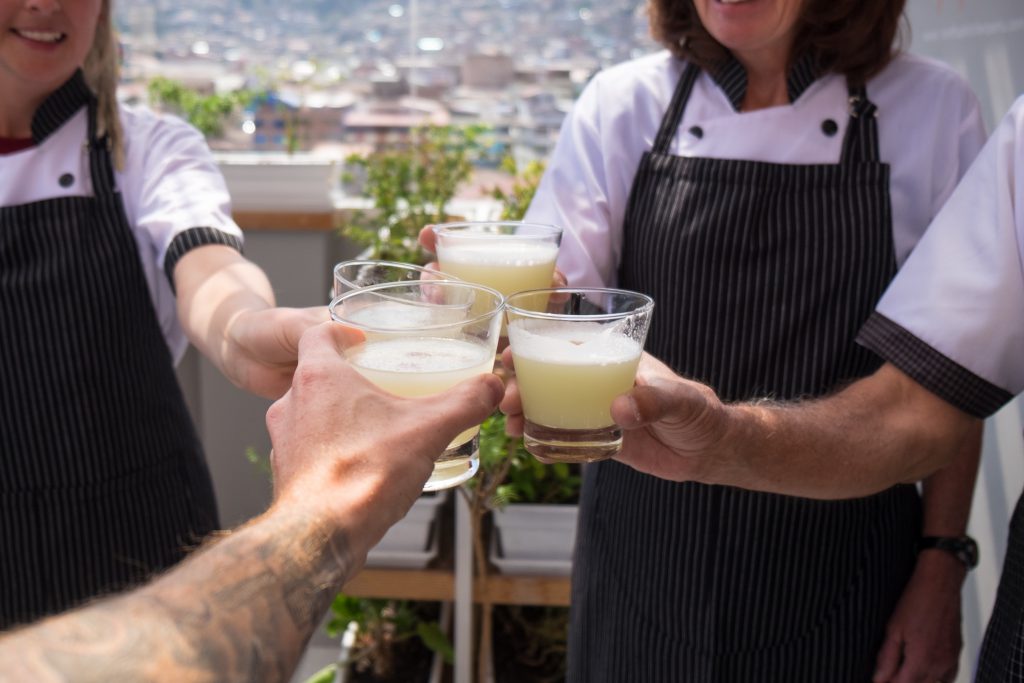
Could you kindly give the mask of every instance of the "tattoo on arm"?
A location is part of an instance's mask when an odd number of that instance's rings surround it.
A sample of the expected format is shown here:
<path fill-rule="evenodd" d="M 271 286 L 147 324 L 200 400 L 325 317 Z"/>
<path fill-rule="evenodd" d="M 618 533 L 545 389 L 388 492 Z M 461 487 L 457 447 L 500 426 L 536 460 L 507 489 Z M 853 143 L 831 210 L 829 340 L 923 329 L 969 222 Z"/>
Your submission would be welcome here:
<path fill-rule="evenodd" d="M 357 566 L 343 533 L 313 519 L 296 515 L 270 514 L 215 543 L 151 585 L 121 597 L 103 601 L 0 638 L 0 681 L 100 681 L 123 680 L 223 681 L 287 681 L 313 631 L 335 595 Z"/>

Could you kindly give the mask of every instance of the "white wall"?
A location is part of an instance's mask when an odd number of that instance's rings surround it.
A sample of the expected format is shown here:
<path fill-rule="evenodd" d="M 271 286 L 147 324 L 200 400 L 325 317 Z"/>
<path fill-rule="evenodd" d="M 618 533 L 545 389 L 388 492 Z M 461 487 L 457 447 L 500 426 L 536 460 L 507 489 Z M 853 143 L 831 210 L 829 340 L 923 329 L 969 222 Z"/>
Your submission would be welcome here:
<path fill-rule="evenodd" d="M 909 51 L 945 61 L 965 77 L 978 95 L 989 132 L 1024 88 L 1024 0 L 909 0 L 907 9 L 911 27 Z M 1024 482 L 1024 447 L 1020 401 L 1015 401 L 991 419 L 986 426 L 982 470 L 976 491 L 969 532 L 978 540 L 981 551 L 981 564 L 968 578 L 963 595 L 963 623 L 965 644 L 958 683 L 971 681 L 985 626 L 990 614 L 1005 553 L 1009 519 Z"/>

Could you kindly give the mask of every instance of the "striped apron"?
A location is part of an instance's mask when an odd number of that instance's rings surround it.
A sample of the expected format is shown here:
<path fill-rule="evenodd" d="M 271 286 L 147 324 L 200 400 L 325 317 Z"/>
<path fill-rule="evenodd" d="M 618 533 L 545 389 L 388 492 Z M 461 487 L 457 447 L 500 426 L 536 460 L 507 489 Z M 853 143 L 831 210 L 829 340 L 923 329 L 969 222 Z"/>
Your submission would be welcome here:
<path fill-rule="evenodd" d="M 88 157 L 94 197 L 65 197 L 0 208 L 0 471 L 0 629 L 64 609 L 94 595 L 124 587 L 178 561 L 202 536 L 218 526 L 211 480 L 173 369 L 173 363 L 152 303 L 135 242 L 114 179 L 108 140 L 96 137 L 96 103 L 79 73 L 49 98 L 35 115 L 32 134 L 38 143 L 87 105 L 89 122 Z"/>
<path fill-rule="evenodd" d="M 573 580 L 569 680 L 574 682 L 797 683 L 869 682 L 888 618 L 911 573 L 921 524 L 920 498 L 914 486 L 899 486 L 866 499 L 819 501 L 692 483 L 676 483 L 645 475 L 611 460 L 586 467 Z M 767 396 L 785 400 L 822 395 L 842 382 L 872 373 L 881 361 L 852 341 L 895 271 L 890 212 L 888 165 L 879 162 L 875 108 L 862 88 L 850 89 L 850 120 L 839 165 L 795 165 L 673 156 L 668 153 L 699 70 L 687 65 L 652 148 L 640 162 L 625 215 L 620 285 L 652 296 L 657 304 L 646 349 L 682 374 L 709 384 L 728 402 Z"/>

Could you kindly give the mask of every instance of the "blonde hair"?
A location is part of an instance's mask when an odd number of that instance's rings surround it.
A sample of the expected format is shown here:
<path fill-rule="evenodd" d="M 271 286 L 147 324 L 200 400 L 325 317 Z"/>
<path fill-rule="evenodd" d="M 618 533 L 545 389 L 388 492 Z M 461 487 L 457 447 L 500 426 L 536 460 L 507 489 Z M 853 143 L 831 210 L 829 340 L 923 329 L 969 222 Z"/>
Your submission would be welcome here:
<path fill-rule="evenodd" d="M 119 170 L 123 170 L 124 164 L 123 130 L 121 124 L 116 96 L 116 92 L 119 79 L 119 61 L 118 46 L 113 24 L 112 0 L 103 0 L 91 49 L 86 57 L 83 71 L 88 85 L 97 98 L 97 136 L 108 135 L 115 167 Z"/>

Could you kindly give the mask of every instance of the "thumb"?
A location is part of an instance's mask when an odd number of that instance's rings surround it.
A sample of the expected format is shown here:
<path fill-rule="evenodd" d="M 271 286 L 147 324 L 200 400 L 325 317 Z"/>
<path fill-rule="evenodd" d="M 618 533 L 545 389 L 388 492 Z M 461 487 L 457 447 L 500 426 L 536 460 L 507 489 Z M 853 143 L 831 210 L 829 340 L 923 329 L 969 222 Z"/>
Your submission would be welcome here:
<path fill-rule="evenodd" d="M 432 253 L 436 253 L 436 234 L 433 229 L 433 225 L 427 225 L 422 228 L 418 235 L 418 241 L 421 247 L 427 251 Z"/>
<path fill-rule="evenodd" d="M 479 425 L 497 409 L 498 404 L 504 395 L 504 385 L 498 377 L 488 372 L 466 380 L 444 392 L 415 400 L 425 412 L 431 416 L 432 431 L 446 437 L 445 444 L 463 431 Z"/>
<path fill-rule="evenodd" d="M 278 313 L 278 328 L 281 334 L 280 345 L 283 351 L 294 356 L 299 350 L 301 337 L 311 328 L 330 320 L 330 316 L 325 306 L 303 308 L 282 308 L 276 309 Z"/>
<path fill-rule="evenodd" d="M 899 668 L 901 658 L 902 644 L 899 637 L 889 634 L 887 637 L 877 657 L 876 665 L 876 669 L 872 677 L 873 683 L 885 683 L 891 680 L 896 674 Z"/>
<path fill-rule="evenodd" d="M 614 399 L 611 409 L 612 418 L 624 429 L 636 429 L 659 421 L 670 421 L 681 425 L 685 425 L 704 415 L 711 406 L 709 398 L 714 396 L 714 403 L 718 402 L 712 391 L 702 385 L 679 378 L 672 380 L 651 377 L 646 384 L 634 387 L 630 392 Z"/>

